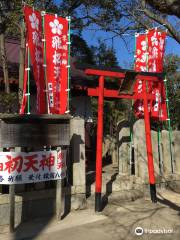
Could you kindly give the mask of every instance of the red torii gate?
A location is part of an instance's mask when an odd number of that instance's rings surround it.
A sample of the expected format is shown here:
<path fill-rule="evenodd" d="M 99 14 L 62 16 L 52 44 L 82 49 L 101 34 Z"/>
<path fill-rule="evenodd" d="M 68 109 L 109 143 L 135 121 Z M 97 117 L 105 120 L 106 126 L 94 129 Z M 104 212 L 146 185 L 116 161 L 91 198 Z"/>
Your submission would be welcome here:
<path fill-rule="evenodd" d="M 145 130 L 146 136 L 146 142 L 148 165 L 148 169 L 150 188 L 150 193 L 152 202 L 157 202 L 155 181 L 154 170 L 153 155 L 152 148 L 151 135 L 150 122 L 150 118 L 148 108 L 148 100 L 154 99 L 152 95 L 148 94 L 146 90 L 148 81 L 157 81 L 162 80 L 162 74 L 149 73 L 119 70 L 117 71 L 111 71 L 92 69 L 86 69 L 85 72 L 88 75 L 94 75 L 99 77 L 99 87 L 93 88 L 88 88 L 88 96 L 94 96 L 98 97 L 98 112 L 97 135 L 97 139 L 96 162 L 96 177 L 95 200 L 95 211 L 101 211 L 101 201 L 102 179 L 102 152 L 103 130 L 103 113 L 104 97 L 116 98 L 137 99 L 143 99 L 144 109 Z M 134 93 L 122 94 L 121 90 L 114 90 L 106 89 L 104 86 L 105 77 L 111 77 L 120 79 L 124 79 L 126 82 L 126 74 L 133 74 L 134 81 L 137 79 L 142 80 L 143 85 L 143 89 L 142 93 Z"/>

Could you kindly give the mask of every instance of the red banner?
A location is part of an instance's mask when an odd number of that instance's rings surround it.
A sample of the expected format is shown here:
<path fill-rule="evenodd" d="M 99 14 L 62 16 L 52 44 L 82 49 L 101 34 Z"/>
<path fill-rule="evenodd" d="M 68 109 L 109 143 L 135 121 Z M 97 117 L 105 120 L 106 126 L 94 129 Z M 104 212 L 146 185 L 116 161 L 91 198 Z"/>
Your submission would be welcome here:
<path fill-rule="evenodd" d="M 68 21 L 66 18 L 58 17 L 55 15 L 46 14 L 44 17 L 44 26 L 46 45 L 46 71 L 48 90 L 49 107 L 50 113 L 59 114 L 63 114 L 66 112 L 67 108 L 68 74 Z"/>
<path fill-rule="evenodd" d="M 163 82 L 161 81 L 157 82 L 152 82 L 152 95 L 154 95 L 155 99 L 156 100 L 151 101 L 151 117 L 154 119 L 158 119 L 162 121 L 166 121 L 167 119 L 166 99 L 165 87 Z"/>
<path fill-rule="evenodd" d="M 160 32 L 156 30 L 152 29 L 154 30 L 149 30 L 147 34 L 148 42 L 148 71 L 151 72 L 162 72 L 163 70 L 163 63 L 165 48 L 165 44 L 166 32 Z"/>
<path fill-rule="evenodd" d="M 146 35 L 144 34 L 140 34 L 142 35 L 138 35 L 136 39 L 136 56 L 135 67 L 135 71 L 140 72 L 148 71 L 147 70 L 147 53 L 146 55 L 147 50 L 147 46 Z M 144 114 L 144 109 L 143 100 L 142 100 L 139 99 L 134 102 L 134 108 L 135 114 L 138 118 L 142 118 Z M 135 84 L 134 89 L 135 93 L 142 93 L 142 80 L 137 79 Z"/>
<path fill-rule="evenodd" d="M 29 47 L 31 59 L 31 64 L 33 68 L 34 78 L 36 83 L 37 89 L 37 113 L 41 114 L 46 113 L 45 96 L 45 83 L 44 78 L 43 59 L 43 55 L 42 34 L 42 22 L 41 13 L 28 6 L 24 6 L 24 13 L 26 25 L 27 33 L 27 42 Z"/>
<path fill-rule="evenodd" d="M 146 34 L 141 34 L 136 37 L 136 56 L 135 67 L 135 71 L 139 72 L 143 72 L 148 71 L 147 66 L 147 53 L 146 55 L 148 48 L 147 50 L 147 45 Z"/>
<path fill-rule="evenodd" d="M 168 118 L 167 108 L 166 103 L 166 90 L 163 82 L 161 85 L 161 102 L 160 115 L 159 119 L 162 121 L 166 121 Z"/>
<path fill-rule="evenodd" d="M 162 72 L 163 70 L 163 63 L 165 48 L 165 44 L 166 32 L 160 32 L 156 30 L 153 29 L 148 31 L 148 53 L 149 51 L 148 60 L 148 68 L 149 72 Z M 152 88 L 152 94 L 155 98 L 155 99 L 151 104 L 151 117 L 155 119 L 160 119 L 158 120 L 164 121 L 167 119 L 166 98 L 164 83 L 159 81 L 158 84 L 154 82 L 150 83 Z"/>
<path fill-rule="evenodd" d="M 163 60 L 164 56 L 166 32 L 159 32 L 155 29 L 147 32 L 147 34 L 141 34 L 136 37 L 136 53 L 135 70 L 139 72 L 145 72 L 143 71 L 152 72 L 163 72 Z M 167 119 L 167 114 L 165 98 L 166 99 L 164 84 L 162 81 L 157 83 L 153 82 L 148 82 L 148 92 L 154 96 L 154 101 L 149 102 L 149 111 L 152 118 L 162 120 L 162 121 Z M 144 116 L 143 100 L 135 100 L 134 107 L 135 115 L 139 118 Z M 134 93 L 142 93 L 142 81 L 137 79 L 134 89 Z"/>

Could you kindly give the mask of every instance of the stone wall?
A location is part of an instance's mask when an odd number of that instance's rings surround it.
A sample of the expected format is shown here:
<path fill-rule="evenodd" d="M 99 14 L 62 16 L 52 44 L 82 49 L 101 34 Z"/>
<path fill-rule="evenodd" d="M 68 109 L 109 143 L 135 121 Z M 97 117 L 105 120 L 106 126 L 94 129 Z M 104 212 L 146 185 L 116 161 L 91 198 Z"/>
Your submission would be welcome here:
<path fill-rule="evenodd" d="M 162 131 L 160 136 L 161 140 L 160 144 L 158 146 L 158 132 L 151 130 L 151 135 L 153 151 L 154 166 L 156 182 L 165 181 L 168 176 L 172 174 L 172 168 L 170 150 L 169 136 L 169 132 L 165 130 Z M 134 149 L 135 171 L 135 175 L 143 180 L 144 184 L 149 182 L 148 175 L 147 157 L 146 142 L 145 133 L 144 120 L 140 119 L 134 123 L 133 130 L 134 138 L 133 143 Z M 130 157 L 130 140 L 128 137 L 130 134 L 130 127 L 128 122 L 122 121 L 119 126 L 119 143 L 118 147 L 119 159 L 119 175 L 125 174 L 129 175 L 131 171 L 130 170 L 131 166 Z M 180 175 L 180 131 L 172 131 L 172 150 L 173 170 L 173 174 Z"/>

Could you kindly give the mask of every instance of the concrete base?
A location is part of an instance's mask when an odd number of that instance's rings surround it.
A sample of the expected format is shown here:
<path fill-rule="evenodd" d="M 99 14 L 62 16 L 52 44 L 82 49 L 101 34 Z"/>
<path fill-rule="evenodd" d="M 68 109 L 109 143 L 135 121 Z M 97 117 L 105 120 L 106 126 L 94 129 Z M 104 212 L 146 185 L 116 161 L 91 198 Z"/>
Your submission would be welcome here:
<path fill-rule="evenodd" d="M 54 216 L 56 213 L 56 193 L 55 189 L 46 189 L 48 190 L 35 191 L 27 192 L 16 194 L 15 201 L 15 223 L 18 224 L 25 221 L 32 219 L 44 217 Z M 64 197 L 64 211 L 63 216 L 67 215 L 71 210 L 86 209 L 86 198 L 85 193 L 75 193 L 75 190 L 72 186 L 71 188 L 67 188 L 63 190 L 65 194 Z M 9 224 L 9 194 L 2 194 L 0 197 L 0 225 L 4 225 Z"/>

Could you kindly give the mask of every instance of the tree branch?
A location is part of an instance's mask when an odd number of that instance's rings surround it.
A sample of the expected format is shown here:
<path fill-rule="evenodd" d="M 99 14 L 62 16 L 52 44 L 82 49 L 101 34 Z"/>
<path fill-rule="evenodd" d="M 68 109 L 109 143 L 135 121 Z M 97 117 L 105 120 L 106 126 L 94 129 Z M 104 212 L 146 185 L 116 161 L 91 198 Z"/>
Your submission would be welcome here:
<path fill-rule="evenodd" d="M 82 3 L 83 2 L 79 0 L 75 0 L 72 4 L 70 8 L 69 7 L 68 12 L 69 16 L 73 11 L 79 7 L 80 7 L 80 6 Z"/>
<path fill-rule="evenodd" d="M 180 43 L 180 36 L 176 29 L 174 29 L 174 27 L 165 19 L 154 13 L 148 9 L 147 9 L 146 5 L 146 1 L 145 0 L 141 0 L 142 8 L 143 11 L 146 16 L 162 25 L 164 25 L 168 30 L 171 36 L 179 43 Z"/>

